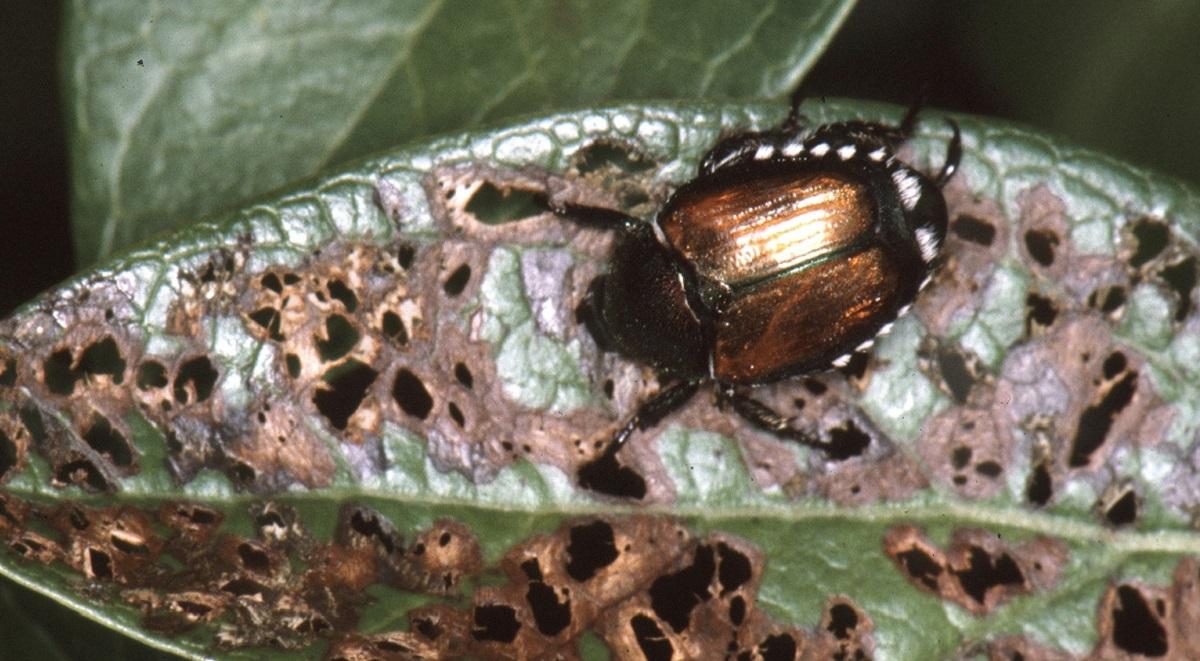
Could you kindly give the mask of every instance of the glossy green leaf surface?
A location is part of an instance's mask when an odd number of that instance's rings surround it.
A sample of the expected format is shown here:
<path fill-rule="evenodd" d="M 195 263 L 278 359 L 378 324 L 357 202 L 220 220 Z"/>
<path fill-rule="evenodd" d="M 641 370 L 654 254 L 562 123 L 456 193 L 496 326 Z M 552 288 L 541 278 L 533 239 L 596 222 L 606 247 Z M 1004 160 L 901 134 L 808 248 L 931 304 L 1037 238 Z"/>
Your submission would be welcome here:
<path fill-rule="evenodd" d="M 606 99 L 778 96 L 790 90 L 827 42 L 853 3 L 847 0 L 747 3 L 708 3 L 677 13 L 666 3 L 643 0 L 598 3 L 430 1 L 322 3 L 245 0 L 161 5 L 132 1 L 68 3 L 64 69 L 73 165 L 75 255 L 84 264 L 167 229 L 180 227 L 212 212 L 235 208 L 260 195 L 327 167 L 426 135 L 465 128 L 519 113 L 583 105 Z"/>
<path fill-rule="evenodd" d="M 1200 497 L 1200 479 L 1191 460 L 1197 431 L 1196 314 L 1161 273 L 1194 257 L 1200 229 L 1200 195 L 1185 186 L 1014 126 L 961 117 L 965 152 L 961 174 L 946 188 L 951 214 L 951 260 L 916 310 L 879 342 L 865 380 L 826 379 L 837 393 L 863 412 L 874 449 L 844 462 L 829 461 L 740 425 L 728 427 L 705 394 L 660 429 L 633 438 L 652 487 L 645 506 L 603 501 L 577 489 L 554 448 L 569 447 L 573 436 L 601 440 L 635 402 L 645 383 L 604 362 L 577 329 L 553 331 L 545 317 L 549 281 L 572 282 L 552 265 L 565 254 L 569 273 L 603 269 L 603 245 L 546 214 L 494 225 L 471 220 L 480 180 L 518 190 L 576 186 L 575 195 L 612 196 L 631 180 L 650 197 L 641 210 L 693 175 L 696 160 L 723 130 L 771 125 L 783 116 L 779 105 L 629 105 L 542 117 L 499 129 L 446 137 L 377 157 L 118 258 L 33 301 L 4 324 L 0 344 L 16 366 L 2 406 L 5 416 L 33 403 L 52 432 L 76 441 L 88 435 L 86 405 L 105 407 L 102 361 L 77 358 L 65 369 L 82 370 L 70 395 L 53 394 L 53 352 L 112 333 L 127 360 L 122 387 L 136 398 L 134 360 L 171 362 L 202 351 L 219 373 L 210 396 L 221 405 L 213 442 L 234 452 L 180 478 L 167 467 L 181 464 L 166 440 L 186 418 L 163 424 L 151 409 L 126 408 L 116 426 L 129 433 L 137 470 L 102 470 L 114 493 L 98 494 L 50 484 L 76 478 L 31 450 L 5 476 L 4 493 L 29 502 L 148 507 L 185 499 L 224 513 L 229 529 L 249 535 L 246 507 L 265 498 L 294 507 L 316 539 L 328 539 L 340 504 L 353 501 L 373 506 L 408 537 L 443 516 L 462 522 L 478 537 L 487 565 L 529 536 L 578 517 L 639 512 L 678 517 L 696 534 L 718 530 L 744 539 L 765 554 L 758 605 L 778 621 L 811 630 L 830 595 L 849 597 L 872 620 L 876 659 L 947 658 L 1011 635 L 1080 656 L 1107 643 L 1096 632 L 1101 600 L 1111 584 L 1166 587 L 1179 560 L 1200 553 L 1190 514 Z M 475 441 L 448 433 L 443 412 L 418 425 L 371 390 L 362 408 L 377 405 L 381 423 L 375 428 L 352 416 L 339 428 L 284 376 L 283 343 L 263 338 L 241 291 L 220 286 L 269 273 L 309 275 L 337 266 L 321 260 L 348 245 L 369 251 L 397 245 L 416 245 L 416 264 L 472 264 L 470 285 L 451 295 L 442 272 L 412 267 L 407 290 L 455 300 L 437 303 L 438 329 L 475 328 L 468 345 L 434 337 L 429 354 L 404 358 L 442 407 L 449 396 L 435 371 L 463 347 L 484 347 L 469 363 L 476 389 L 492 387 L 492 417 L 522 421 L 509 434 L 545 429 L 522 457 L 461 452 Z M 980 613 L 916 588 L 884 551 L 885 539 L 901 526 L 917 526 L 935 547 L 944 548 L 955 532 L 972 528 L 1014 545 L 1048 538 L 1064 553 L 1057 576 Z M 1013 424 L 1010 440 L 981 436 L 966 461 L 936 431 L 935 419 L 952 413 L 965 420 L 980 410 L 1037 412 L 1046 401 L 1062 405 L 1062 418 L 1087 407 L 1021 372 L 1079 346 L 1122 352 L 1121 366 L 1106 353 L 1105 380 L 1132 373 L 1137 395 L 1110 416 L 1112 433 L 1077 466 L 1071 432 Z M 146 631 L 139 613 L 59 562 L 43 567 L 4 551 L 0 572 L 156 647 L 192 657 L 262 658 L 263 649 L 217 650 L 212 624 L 175 637 Z M 333 460 L 325 469 L 284 457 L 272 478 L 237 450 L 236 424 L 260 409 L 263 396 L 297 416 L 294 442 L 313 437 Z M 972 398 L 959 403 L 921 360 L 931 336 L 981 364 Z M 407 609 L 430 598 L 376 585 L 357 627 L 364 634 L 404 629 Z M 949 131 L 931 110 L 905 158 L 924 170 L 939 167 Z M 848 117 L 895 118 L 895 109 L 839 102 L 804 107 L 813 123 Z M 581 164 L 597 145 L 618 145 L 654 167 L 592 170 Z M 1135 521 L 1115 527 L 1100 501 L 1117 487 L 1133 489 L 1138 507 Z M 1048 502 L 1030 502 L 1041 437 L 1054 482 Z M 1042 332 L 1028 330 L 1030 294 L 1054 300 L 1058 314 Z M 1053 264 L 1039 262 L 1029 232 L 1055 232 Z M 1165 224 L 1169 241 L 1155 252 L 1138 242 L 1148 223 Z M 183 409 L 201 390 L 175 375 L 174 402 Z M 1125 304 L 1094 302 L 1095 290 L 1128 285 Z M 995 236 L 985 251 L 965 218 L 992 226 Z M 924 479 L 905 487 L 888 465 L 906 466 Z M 766 388 L 770 396 L 794 397 L 798 383 Z M 603 375 L 616 374 L 615 400 L 603 395 Z M 242 482 L 235 455 L 260 471 Z M 319 657 L 325 643 L 317 642 L 295 654 Z M 346 257 L 344 282 L 354 282 L 354 260 Z M 581 288 L 566 284 L 558 295 L 578 298 Z M 376 304 L 359 288 L 355 308 Z M 763 470 L 763 457 L 792 468 Z M 306 354 L 296 382 L 310 375 Z M 1110 391 L 1098 376 L 1097 397 Z M 980 458 L 999 464 L 997 477 Z M 361 447 L 380 453 L 368 462 Z"/>

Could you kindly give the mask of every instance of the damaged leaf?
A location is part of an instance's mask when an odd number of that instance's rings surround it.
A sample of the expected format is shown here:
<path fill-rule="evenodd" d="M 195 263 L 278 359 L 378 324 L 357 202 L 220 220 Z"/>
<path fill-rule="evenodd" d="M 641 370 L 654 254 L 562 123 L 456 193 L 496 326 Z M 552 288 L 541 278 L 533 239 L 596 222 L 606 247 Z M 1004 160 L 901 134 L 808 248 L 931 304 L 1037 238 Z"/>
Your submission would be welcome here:
<path fill-rule="evenodd" d="M 908 316 L 867 355 L 839 370 L 760 388 L 756 395 L 832 446 L 822 455 L 763 433 L 720 410 L 707 390 L 655 427 L 637 432 L 612 462 L 621 498 L 579 489 L 579 472 L 646 395 L 660 387 L 653 373 L 598 348 L 578 305 L 604 262 L 612 237 L 541 212 L 540 194 L 650 216 L 724 130 L 772 125 L 784 114 L 778 105 L 677 104 L 623 107 L 552 115 L 490 132 L 452 136 L 382 156 L 120 258 L 30 302 L 0 326 L 0 571 L 158 646 L 184 655 L 256 658 L 267 649 L 309 658 L 584 657 L 603 647 L 615 658 L 695 658 L 717 651 L 735 658 L 934 658 L 978 654 L 1055 658 L 1121 654 L 1190 655 L 1200 493 L 1200 343 L 1194 278 L 1200 199 L 1192 189 L 1008 125 L 963 117 L 964 167 L 945 190 L 952 217 L 947 262 Z M 931 111 L 905 157 L 920 168 L 939 162 L 949 132 Z M 898 109 L 851 103 L 810 103 L 810 119 L 896 117 Z"/>

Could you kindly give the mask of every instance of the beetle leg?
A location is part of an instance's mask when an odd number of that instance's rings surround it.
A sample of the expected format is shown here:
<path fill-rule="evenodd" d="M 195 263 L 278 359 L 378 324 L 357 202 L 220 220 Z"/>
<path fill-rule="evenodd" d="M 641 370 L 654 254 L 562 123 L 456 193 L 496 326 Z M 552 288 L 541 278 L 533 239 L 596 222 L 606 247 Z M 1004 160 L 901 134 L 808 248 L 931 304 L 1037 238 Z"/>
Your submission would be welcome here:
<path fill-rule="evenodd" d="M 645 481 L 641 476 L 626 467 L 620 465 L 615 456 L 625 443 L 634 430 L 643 430 L 653 427 L 669 414 L 683 405 L 697 392 L 700 381 L 679 381 L 663 389 L 642 403 L 626 423 L 619 429 L 599 456 L 580 466 L 578 473 L 578 480 L 581 487 L 611 495 L 641 499 L 645 493 Z"/>
<path fill-rule="evenodd" d="M 792 93 L 790 99 L 790 108 L 788 116 L 780 126 L 778 131 L 786 135 L 797 135 L 802 132 L 804 127 L 808 122 L 807 117 L 800 112 L 800 107 L 804 99 L 804 94 L 800 85 Z"/>
<path fill-rule="evenodd" d="M 543 194 L 536 197 L 535 201 L 548 211 L 560 217 L 577 223 L 587 228 L 628 232 L 636 230 L 644 226 L 644 222 L 619 210 L 608 208 L 591 206 L 553 200 Z"/>
<path fill-rule="evenodd" d="M 960 130 L 958 124 L 952 119 L 946 119 L 953 131 L 953 135 L 948 145 L 946 158 L 943 167 L 934 181 L 939 188 L 945 185 L 957 170 L 961 160 L 962 154 L 962 144 Z"/>
<path fill-rule="evenodd" d="M 679 381 L 661 390 L 651 397 L 640 404 L 635 412 L 621 429 L 620 429 L 609 444 L 619 447 L 624 444 L 633 431 L 652 428 L 668 415 L 688 402 L 697 391 L 700 381 Z"/>
<path fill-rule="evenodd" d="M 729 403 L 737 414 L 755 426 L 774 435 L 820 450 L 827 450 L 829 446 L 810 434 L 789 425 L 786 419 L 769 406 L 743 393 L 738 392 L 732 388 L 718 389 L 719 401 Z"/>

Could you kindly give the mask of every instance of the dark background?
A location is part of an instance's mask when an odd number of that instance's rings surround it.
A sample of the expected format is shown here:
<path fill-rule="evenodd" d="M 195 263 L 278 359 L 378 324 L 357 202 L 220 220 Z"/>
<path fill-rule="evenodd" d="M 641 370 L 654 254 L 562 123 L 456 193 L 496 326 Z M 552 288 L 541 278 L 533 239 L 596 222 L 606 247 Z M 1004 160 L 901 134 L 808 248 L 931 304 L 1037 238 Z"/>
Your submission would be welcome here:
<path fill-rule="evenodd" d="M 929 84 L 928 103 L 931 107 L 1016 120 L 1126 160 L 1195 183 L 1200 182 L 1200 50 L 1200 2 L 960 2 L 867 0 L 861 1 L 804 84 L 810 95 L 859 97 L 908 104 L 922 85 Z M 69 234 L 69 185 L 58 55 L 61 7 L 55 2 L 0 2 L 0 261 L 0 315 L 73 273 Z M 98 626 L 22 588 L 0 582 L 0 611 L 19 612 L 51 632 L 71 631 L 54 642 L 67 658 L 89 658 L 97 649 L 90 640 L 108 635 Z M 122 648 L 122 658 L 157 656 L 152 651 L 109 641 L 103 651 Z M 0 656 L 17 651 L 4 640 Z"/>

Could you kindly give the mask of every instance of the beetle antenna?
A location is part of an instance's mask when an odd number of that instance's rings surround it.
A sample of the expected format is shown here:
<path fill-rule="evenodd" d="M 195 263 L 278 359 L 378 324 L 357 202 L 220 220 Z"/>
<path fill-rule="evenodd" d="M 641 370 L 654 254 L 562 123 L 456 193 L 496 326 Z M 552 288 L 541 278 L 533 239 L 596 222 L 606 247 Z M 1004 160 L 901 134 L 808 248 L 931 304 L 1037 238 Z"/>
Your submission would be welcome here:
<path fill-rule="evenodd" d="M 921 88 L 897 129 L 901 137 L 901 141 L 906 140 L 910 137 L 915 127 L 918 115 L 927 100 L 929 84 L 925 83 Z"/>
<path fill-rule="evenodd" d="M 953 135 L 948 145 L 946 159 L 942 168 L 935 180 L 936 185 L 940 188 L 945 185 L 958 169 L 962 155 L 962 145 L 960 129 L 956 121 L 952 119 L 946 118 L 953 131 Z"/>

